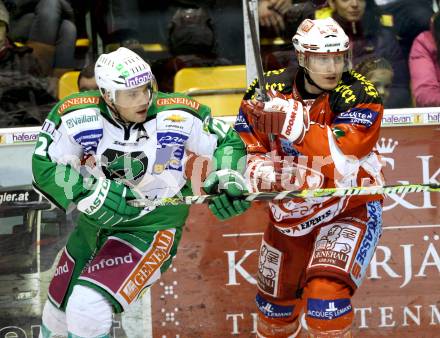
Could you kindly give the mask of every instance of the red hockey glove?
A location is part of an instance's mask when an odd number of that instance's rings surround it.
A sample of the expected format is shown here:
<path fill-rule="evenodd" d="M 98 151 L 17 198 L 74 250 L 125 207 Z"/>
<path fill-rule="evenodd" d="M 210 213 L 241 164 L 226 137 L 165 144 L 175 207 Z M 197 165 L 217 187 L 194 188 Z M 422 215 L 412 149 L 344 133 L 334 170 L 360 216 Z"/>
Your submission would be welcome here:
<path fill-rule="evenodd" d="M 275 163 L 264 156 L 256 156 L 249 159 L 245 176 L 250 192 L 261 192 L 276 191 L 293 190 L 293 184 L 295 180 L 295 176 L 296 172 L 295 168 L 284 161 L 276 162 Z"/>
<path fill-rule="evenodd" d="M 254 127 L 259 131 L 266 134 L 270 134 L 281 135 L 285 137 L 292 143 L 300 143 L 309 127 L 309 116 L 308 112 L 303 106 L 301 102 L 290 98 L 287 98 L 283 95 L 273 91 L 268 93 L 272 100 L 265 102 L 255 101 L 249 101 L 245 102 L 245 109 L 251 116 Z"/>

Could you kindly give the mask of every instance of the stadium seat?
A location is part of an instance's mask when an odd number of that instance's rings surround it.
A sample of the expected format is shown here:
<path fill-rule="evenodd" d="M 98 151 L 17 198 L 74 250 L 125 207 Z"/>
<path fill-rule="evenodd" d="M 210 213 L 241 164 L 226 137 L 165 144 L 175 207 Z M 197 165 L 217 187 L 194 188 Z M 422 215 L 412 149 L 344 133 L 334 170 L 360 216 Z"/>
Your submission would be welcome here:
<path fill-rule="evenodd" d="M 221 116 L 236 115 L 242 98 L 245 92 L 247 86 L 246 81 L 246 70 L 245 65 L 235 65 L 233 66 L 199 67 L 184 68 L 178 71 L 175 76 L 174 81 L 174 87 L 175 91 L 184 93 L 193 97 L 198 101 L 211 107 L 213 116 Z"/>
<path fill-rule="evenodd" d="M 78 49 L 78 47 L 83 48 L 88 48 L 90 45 L 90 40 L 86 38 L 79 38 L 81 39 L 77 39 L 75 45 Z"/>
<path fill-rule="evenodd" d="M 58 98 L 61 99 L 65 97 L 66 96 L 79 91 L 77 83 L 78 77 L 80 72 L 78 71 L 68 71 L 63 74 L 60 78 L 58 84 Z"/>

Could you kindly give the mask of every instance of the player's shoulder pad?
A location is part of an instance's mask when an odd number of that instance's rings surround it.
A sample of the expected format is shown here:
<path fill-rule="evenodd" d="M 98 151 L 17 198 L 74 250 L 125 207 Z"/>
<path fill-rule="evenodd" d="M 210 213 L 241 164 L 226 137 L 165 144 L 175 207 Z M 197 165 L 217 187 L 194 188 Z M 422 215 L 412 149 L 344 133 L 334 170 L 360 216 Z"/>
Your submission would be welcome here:
<path fill-rule="evenodd" d="M 99 109 L 91 107 L 85 107 L 87 108 L 78 109 L 71 111 L 67 114 L 61 116 L 61 120 L 64 127 L 68 134 L 76 140 L 80 137 L 82 139 L 84 135 L 99 134 L 102 136 L 103 130 L 103 118 L 100 113 Z"/>
<path fill-rule="evenodd" d="M 292 87 L 293 82 L 296 72 L 296 67 L 289 67 L 276 70 L 272 70 L 264 73 L 264 76 L 266 84 L 266 91 L 269 91 L 271 89 L 280 92 L 284 94 L 288 94 L 292 93 L 293 88 Z M 243 99 L 247 100 L 254 98 L 257 88 L 261 88 L 259 86 L 258 79 L 254 79 L 254 80 L 249 86 L 245 94 Z"/>
<path fill-rule="evenodd" d="M 79 109 L 90 108 L 96 108 L 101 109 L 105 104 L 99 92 L 100 91 L 89 91 L 85 92 L 81 92 L 72 94 L 60 100 L 54 108 L 53 111 L 56 111 L 57 115 L 62 116 Z"/>
<path fill-rule="evenodd" d="M 333 112 L 338 113 L 347 111 L 351 108 L 355 107 L 360 104 L 382 104 L 381 98 L 373 83 L 367 80 L 364 75 L 362 75 L 353 70 L 344 73 L 341 80 L 335 89 L 330 92 L 329 100 L 330 106 Z"/>
<path fill-rule="evenodd" d="M 158 92 L 157 96 L 153 104 L 153 109 L 148 113 L 158 114 L 167 111 L 179 111 L 184 115 L 189 114 L 203 121 L 211 112 L 209 107 L 199 102 L 187 95 L 182 93 L 166 93 Z"/>
<path fill-rule="evenodd" d="M 200 125 L 207 116 L 210 116 L 210 108 L 198 102 L 192 98 L 182 93 L 163 93 L 159 92 L 153 104 L 152 111 L 155 115 L 157 130 L 161 133 L 171 133 L 189 136 L 194 124 L 197 120 Z M 149 109 L 149 114 L 152 112 Z"/>

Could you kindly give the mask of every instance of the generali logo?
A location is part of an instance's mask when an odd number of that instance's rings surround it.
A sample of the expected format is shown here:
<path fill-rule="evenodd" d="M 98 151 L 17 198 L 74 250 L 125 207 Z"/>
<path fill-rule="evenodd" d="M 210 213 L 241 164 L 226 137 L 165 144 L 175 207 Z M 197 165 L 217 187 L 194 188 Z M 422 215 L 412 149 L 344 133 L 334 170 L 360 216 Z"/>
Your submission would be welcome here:
<path fill-rule="evenodd" d="M 157 106 L 176 105 L 176 104 L 183 105 L 187 106 L 195 110 L 198 110 L 201 104 L 197 102 L 188 98 L 182 97 L 172 97 L 170 98 L 161 98 L 156 101 Z"/>
<path fill-rule="evenodd" d="M 169 253 L 174 242 L 174 233 L 168 230 L 164 230 L 158 232 L 150 249 L 146 253 L 121 288 L 120 293 L 129 305 L 133 301 L 146 285 L 148 285 L 150 280 L 160 268 L 163 263 L 170 257 Z"/>
<path fill-rule="evenodd" d="M 58 109 L 58 113 L 59 115 L 63 115 L 66 109 L 73 107 L 71 106 L 79 105 L 94 104 L 98 104 L 100 99 L 100 98 L 96 96 L 92 97 L 76 97 L 68 99 L 60 105 Z"/>

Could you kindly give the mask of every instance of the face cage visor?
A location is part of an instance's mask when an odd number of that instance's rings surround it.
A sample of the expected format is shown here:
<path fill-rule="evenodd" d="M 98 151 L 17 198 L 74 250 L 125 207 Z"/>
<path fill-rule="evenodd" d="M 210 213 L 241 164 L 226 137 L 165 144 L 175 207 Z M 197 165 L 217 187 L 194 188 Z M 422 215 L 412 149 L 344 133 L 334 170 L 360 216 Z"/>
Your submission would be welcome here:
<path fill-rule="evenodd" d="M 147 106 L 147 110 L 150 107 L 157 92 L 157 86 L 155 81 L 151 81 L 146 84 L 138 87 L 127 89 L 120 90 L 116 90 L 115 93 L 114 104 L 120 107 L 125 108 L 131 108 L 136 107 Z"/>
<path fill-rule="evenodd" d="M 306 69 L 308 72 L 321 75 L 331 75 L 340 74 L 344 72 L 348 71 L 352 69 L 352 65 L 351 50 L 341 52 L 321 53 L 312 53 L 310 52 L 300 53 L 298 57 L 299 61 L 299 65 Z"/>

